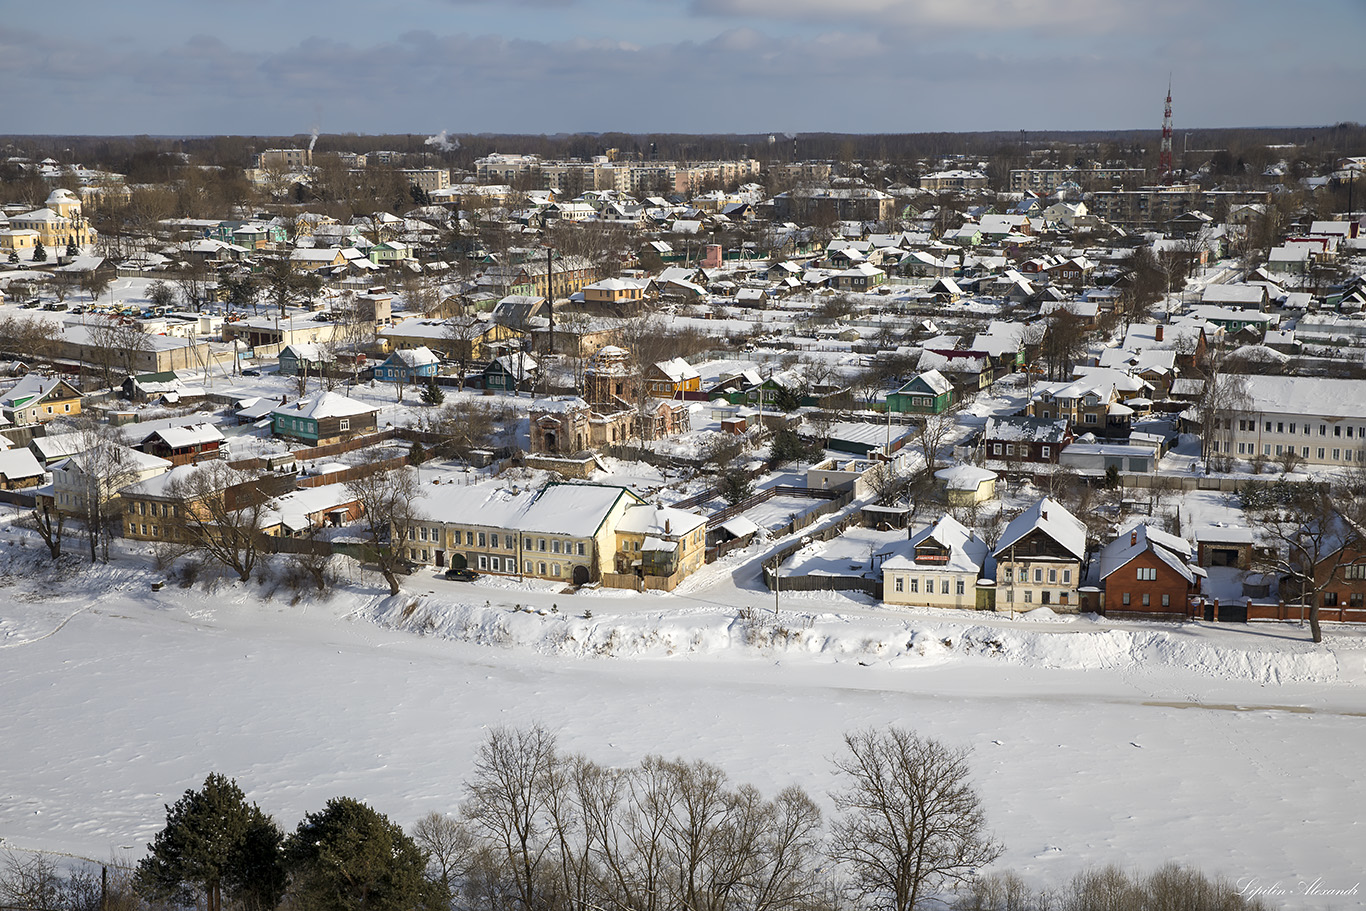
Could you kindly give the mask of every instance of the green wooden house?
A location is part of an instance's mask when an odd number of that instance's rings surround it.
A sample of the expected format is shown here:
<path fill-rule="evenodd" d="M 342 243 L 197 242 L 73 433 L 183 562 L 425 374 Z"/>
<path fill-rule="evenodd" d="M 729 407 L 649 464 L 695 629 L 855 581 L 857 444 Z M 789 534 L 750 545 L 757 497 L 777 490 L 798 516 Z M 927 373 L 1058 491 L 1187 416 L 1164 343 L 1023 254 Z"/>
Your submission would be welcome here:
<path fill-rule="evenodd" d="M 937 370 L 931 369 L 914 377 L 899 389 L 887 395 L 887 411 L 898 413 L 939 414 L 947 410 L 952 403 L 953 397 L 953 385 Z"/>

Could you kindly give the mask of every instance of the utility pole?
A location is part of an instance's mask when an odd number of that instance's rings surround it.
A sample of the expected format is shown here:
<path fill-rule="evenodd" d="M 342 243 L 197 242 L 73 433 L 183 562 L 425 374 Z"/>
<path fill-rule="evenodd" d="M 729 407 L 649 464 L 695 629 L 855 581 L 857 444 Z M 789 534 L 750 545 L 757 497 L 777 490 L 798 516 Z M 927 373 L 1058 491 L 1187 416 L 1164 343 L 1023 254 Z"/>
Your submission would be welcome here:
<path fill-rule="evenodd" d="M 547 305 L 549 321 L 549 341 L 546 355 L 554 354 L 554 313 L 553 306 L 554 302 L 553 285 L 553 248 L 548 246 L 546 251 L 547 279 Z"/>

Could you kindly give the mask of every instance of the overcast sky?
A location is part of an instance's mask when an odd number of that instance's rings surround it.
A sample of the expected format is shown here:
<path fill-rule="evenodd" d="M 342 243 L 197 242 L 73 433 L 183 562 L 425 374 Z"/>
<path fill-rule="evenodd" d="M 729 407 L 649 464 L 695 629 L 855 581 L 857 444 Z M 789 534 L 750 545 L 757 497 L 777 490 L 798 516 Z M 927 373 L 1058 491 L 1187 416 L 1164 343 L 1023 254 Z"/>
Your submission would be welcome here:
<path fill-rule="evenodd" d="M 631 132 L 880 132 L 1158 128 L 1169 72 L 1173 81 L 1175 128 L 1314 125 L 1366 120 L 1366 0 L 1318 0 L 1312 4 L 1270 0 L 378 0 L 57 0 L 53 3 L 12 0 L 0 20 L 0 133 L 171 134 L 421 133 L 626 131 Z"/>

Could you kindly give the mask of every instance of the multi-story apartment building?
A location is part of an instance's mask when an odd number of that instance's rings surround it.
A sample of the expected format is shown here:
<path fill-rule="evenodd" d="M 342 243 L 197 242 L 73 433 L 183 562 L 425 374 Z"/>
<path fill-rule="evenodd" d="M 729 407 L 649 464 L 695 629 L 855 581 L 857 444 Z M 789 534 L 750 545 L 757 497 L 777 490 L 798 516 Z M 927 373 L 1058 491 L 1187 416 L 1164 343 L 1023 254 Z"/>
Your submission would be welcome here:
<path fill-rule="evenodd" d="M 1095 192 L 1090 201 L 1091 214 L 1115 224 L 1141 226 L 1162 225 L 1192 209 L 1212 210 L 1224 206 L 1270 203 L 1270 191 L 1203 191 L 1195 184 L 1165 186 L 1148 186 L 1133 190 L 1111 190 Z"/>
<path fill-rule="evenodd" d="M 756 179 L 761 173 L 761 163 L 754 159 L 692 163 L 615 161 L 607 155 L 597 156 L 589 160 L 545 160 L 535 155 L 511 155 L 495 153 L 475 161 L 477 179 L 482 183 L 512 183 L 520 181 L 539 189 L 550 189 L 563 196 L 572 197 L 591 190 L 611 190 L 638 195 L 654 193 L 694 193 L 709 185 L 727 185 Z"/>
<path fill-rule="evenodd" d="M 268 149 L 259 153 L 256 157 L 256 168 L 261 169 L 298 170 L 312 165 L 312 151 L 308 149 Z"/>
<path fill-rule="evenodd" d="M 1357 380 L 1314 377 L 1268 376 L 1245 376 L 1240 378 L 1242 403 L 1223 410 L 1213 443 L 1223 455 L 1246 459 L 1256 458 L 1277 459 L 1293 450 L 1298 458 L 1309 464 L 1345 466 L 1366 466 L 1366 401 L 1361 394 L 1361 382 Z"/>
<path fill-rule="evenodd" d="M 440 168 L 415 168 L 413 169 L 400 169 L 399 173 L 409 180 L 412 185 L 425 192 L 444 189 L 450 187 L 450 173 L 448 169 Z"/>
<path fill-rule="evenodd" d="M 1109 187 L 1121 184 L 1130 184 L 1143 181 L 1147 171 L 1142 168 L 1112 167 L 1069 168 L 1039 168 L 1015 169 L 1010 172 L 1010 188 L 1012 192 L 1031 191 L 1044 194 L 1051 193 L 1064 184 L 1073 183 L 1085 188 L 1102 184 Z"/>

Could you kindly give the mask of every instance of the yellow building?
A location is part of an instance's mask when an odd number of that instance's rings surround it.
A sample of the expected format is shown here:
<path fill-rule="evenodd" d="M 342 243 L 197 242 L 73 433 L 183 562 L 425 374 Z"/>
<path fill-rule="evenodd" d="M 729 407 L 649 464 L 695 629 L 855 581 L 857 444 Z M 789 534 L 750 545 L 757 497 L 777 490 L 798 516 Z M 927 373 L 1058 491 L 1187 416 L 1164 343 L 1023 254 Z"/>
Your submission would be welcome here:
<path fill-rule="evenodd" d="M 0 250 L 24 251 L 33 249 L 36 243 L 41 243 L 47 250 L 61 253 L 70 243 L 85 247 L 95 241 L 96 233 L 83 216 L 80 199 L 69 190 L 59 188 L 51 192 L 43 208 L 11 217 L 6 231 L 0 231 Z"/>
<path fill-rule="evenodd" d="M 684 578 L 702 566 L 705 560 L 706 518 L 700 515 L 669 507 L 644 504 L 627 508 L 616 526 L 615 573 L 603 573 L 603 583 L 610 587 L 662 590 L 671 590 Z"/>

